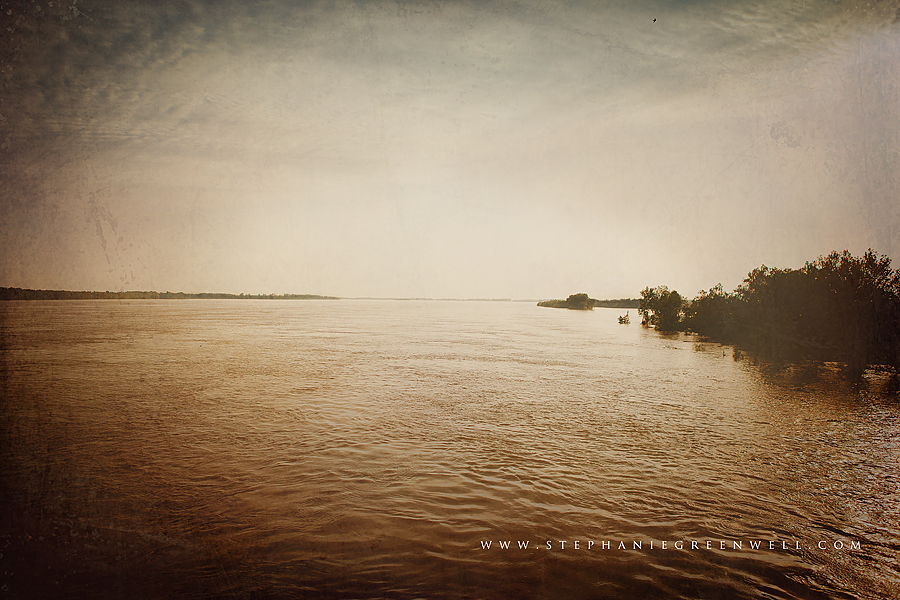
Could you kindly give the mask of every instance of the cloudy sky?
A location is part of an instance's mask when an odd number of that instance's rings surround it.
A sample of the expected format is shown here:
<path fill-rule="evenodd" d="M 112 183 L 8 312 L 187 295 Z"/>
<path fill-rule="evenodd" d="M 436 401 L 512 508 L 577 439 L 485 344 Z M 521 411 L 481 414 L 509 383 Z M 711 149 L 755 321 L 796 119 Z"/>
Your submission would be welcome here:
<path fill-rule="evenodd" d="M 49 289 L 331 294 L 340 296 L 549 298 L 583 291 L 600 298 L 636 296 L 644 286 L 666 285 L 690 296 L 719 282 L 732 290 L 754 266 L 796 267 L 832 250 L 875 250 L 900 263 L 900 0 L 623 1 L 371 2 L 232 1 L 0 0 L 0 285 Z"/>

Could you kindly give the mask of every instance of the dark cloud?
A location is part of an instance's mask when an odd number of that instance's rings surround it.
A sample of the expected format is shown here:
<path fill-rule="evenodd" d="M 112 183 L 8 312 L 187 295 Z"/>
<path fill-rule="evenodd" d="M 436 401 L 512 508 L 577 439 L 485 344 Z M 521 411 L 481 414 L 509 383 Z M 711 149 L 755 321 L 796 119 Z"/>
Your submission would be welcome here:
<path fill-rule="evenodd" d="M 143 115 L 135 108 L 148 80 L 197 52 L 217 52 L 224 56 L 256 53 L 262 61 L 296 60 L 308 54 L 334 62 L 336 69 L 348 65 L 373 69 L 397 67 L 420 79 L 430 70 L 434 80 L 449 80 L 470 70 L 514 80 L 520 85 L 553 85 L 599 92 L 636 84 L 663 94 L 708 83 L 711 71 L 730 73 L 759 69 L 760 62 L 810 51 L 818 52 L 860 23 L 888 23 L 897 12 L 897 2 L 875 2 L 875 8 L 850 10 L 836 2 L 747 2 L 605 3 L 394 3 L 376 2 L 345 4 L 273 2 L 73 2 L 69 0 L 50 7 L 27 2 L 5 2 L 3 27 L 14 30 L 3 42 L 5 132 L 12 147 L 68 130 L 90 132 L 102 128 L 102 122 L 138 121 Z M 651 13 L 661 19 L 653 28 L 647 18 Z M 496 41 L 491 47 L 477 47 L 485 41 Z"/>

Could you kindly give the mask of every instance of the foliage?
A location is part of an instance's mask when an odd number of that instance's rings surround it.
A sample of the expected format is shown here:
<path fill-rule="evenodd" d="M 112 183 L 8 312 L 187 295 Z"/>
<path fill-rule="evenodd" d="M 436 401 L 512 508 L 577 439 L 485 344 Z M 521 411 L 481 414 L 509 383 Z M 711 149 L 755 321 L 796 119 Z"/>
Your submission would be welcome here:
<path fill-rule="evenodd" d="M 566 300 L 547 300 L 538 302 L 537 305 L 543 307 L 590 310 L 594 307 L 613 308 L 639 308 L 639 300 L 634 298 L 610 299 L 605 300 L 589 299 L 590 304 L 579 299 L 587 294 L 576 294 L 571 296 Z M 574 303 L 570 303 L 574 297 L 575 299 Z"/>
<path fill-rule="evenodd" d="M 578 310 L 593 310 L 593 300 L 585 293 L 577 293 L 569 296 L 566 301 L 569 309 Z"/>
<path fill-rule="evenodd" d="M 600 300 L 594 299 L 594 307 L 613 308 L 623 308 L 630 309 L 639 307 L 639 299 L 633 298 L 623 298 L 621 299 L 616 299 Z"/>
<path fill-rule="evenodd" d="M 659 331 L 676 331 L 680 329 L 685 307 L 684 301 L 679 293 L 664 286 L 654 288 L 645 288 L 641 293 L 640 305 L 638 311 L 642 318 L 642 325 L 653 325 Z"/>
<path fill-rule="evenodd" d="M 823 360 L 843 362 L 858 373 L 868 365 L 887 365 L 896 370 L 900 367 L 900 271 L 892 271 L 890 259 L 871 250 L 856 258 L 847 251 L 830 253 L 796 270 L 771 268 L 764 265 L 752 271 L 735 291 L 727 294 L 720 284 L 683 305 L 680 314 L 676 309 L 678 301 L 670 298 L 677 294 L 664 287 L 646 288 L 642 293 L 640 312 L 645 323 L 663 331 L 688 330 L 716 340 L 734 344 L 774 360 Z"/>
<path fill-rule="evenodd" d="M 592 299 L 586 293 L 572 294 L 565 300 L 551 300 L 539 302 L 538 307 L 564 308 L 574 310 L 592 310 L 597 301 Z"/>

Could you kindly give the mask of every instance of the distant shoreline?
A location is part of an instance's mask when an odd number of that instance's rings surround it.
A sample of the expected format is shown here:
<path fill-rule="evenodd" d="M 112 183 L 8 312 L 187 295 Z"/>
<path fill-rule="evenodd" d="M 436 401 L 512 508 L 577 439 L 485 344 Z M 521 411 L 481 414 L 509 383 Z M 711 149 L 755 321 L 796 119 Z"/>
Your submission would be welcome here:
<path fill-rule="evenodd" d="M 306 294 L 259 294 L 201 293 L 141 291 L 125 291 L 121 292 L 103 291 L 39 290 L 14 287 L 0 287 L 0 301 L 45 300 L 138 300 L 155 299 L 170 300 L 193 299 L 278 300 L 362 300 L 452 302 L 518 302 L 535 303 L 535 299 L 491 298 L 435 298 L 417 297 L 413 298 L 391 297 L 341 297 L 328 295 Z M 631 308 L 631 302 L 637 306 L 638 299 L 625 299 L 623 300 L 594 300 L 596 307 L 617 308 Z"/>
<path fill-rule="evenodd" d="M 640 306 L 640 299 L 634 298 L 627 298 L 600 300 L 589 298 L 586 294 L 572 295 L 567 300 L 547 300 L 538 302 L 536 306 L 548 308 L 558 308 L 574 310 L 590 310 L 597 308 L 638 309 Z"/>
<path fill-rule="evenodd" d="M 135 291 L 116 292 L 48 290 L 39 290 L 16 288 L 0 288 L 0 301 L 23 300 L 103 300 L 110 299 L 114 300 L 131 299 L 221 299 L 292 300 L 339 300 L 339 297 L 322 295 L 304 294 L 255 294 L 200 293 Z"/>

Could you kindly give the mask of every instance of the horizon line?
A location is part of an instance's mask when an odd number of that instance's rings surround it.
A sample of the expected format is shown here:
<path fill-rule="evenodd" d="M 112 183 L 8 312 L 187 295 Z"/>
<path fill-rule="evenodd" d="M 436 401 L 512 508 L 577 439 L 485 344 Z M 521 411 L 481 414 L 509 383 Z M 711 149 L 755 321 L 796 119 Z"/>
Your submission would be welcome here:
<path fill-rule="evenodd" d="M 196 292 L 141 290 L 112 291 L 108 290 L 70 290 L 11 287 L 0 287 L 0 299 L 7 300 L 58 299 L 203 299 L 319 299 L 418 301 L 473 301 L 496 302 L 538 302 L 556 299 L 554 298 L 493 298 L 489 297 L 455 298 L 379 296 L 339 296 L 322 294 L 296 293 L 261 293 L 257 294 L 221 292 Z M 77 296 L 69 298 L 65 297 L 49 298 L 17 297 L 18 296 L 48 295 Z M 625 300 L 635 300 L 639 298 L 609 298 L 602 301 Z M 123 297 L 128 295 L 137 296 L 161 296 L 158 298 Z M 76 297 L 82 295 L 91 295 L 99 297 L 93 298 Z"/>

